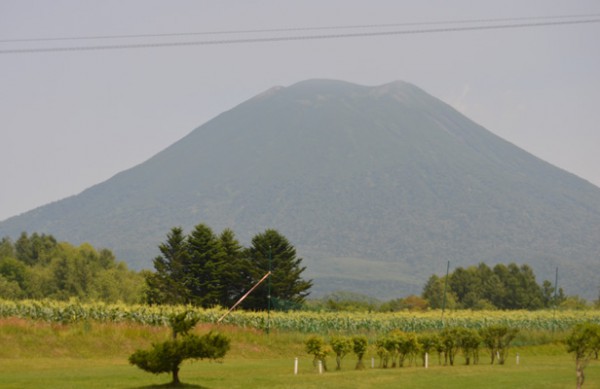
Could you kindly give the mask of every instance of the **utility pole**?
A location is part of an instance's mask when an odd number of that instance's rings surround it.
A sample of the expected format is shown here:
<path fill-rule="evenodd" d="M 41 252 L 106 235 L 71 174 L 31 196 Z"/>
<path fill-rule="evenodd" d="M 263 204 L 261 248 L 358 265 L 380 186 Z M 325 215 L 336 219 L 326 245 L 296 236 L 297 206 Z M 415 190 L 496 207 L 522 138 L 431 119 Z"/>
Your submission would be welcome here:
<path fill-rule="evenodd" d="M 555 284 L 554 296 L 553 309 L 553 322 L 552 329 L 554 333 L 556 322 L 556 313 L 557 303 L 558 279 L 558 267 L 556 267 Z"/>
<path fill-rule="evenodd" d="M 267 301 L 268 299 L 268 311 L 267 326 L 266 331 L 268 335 L 270 331 L 270 321 L 271 299 L 271 282 L 272 262 L 272 258 L 271 247 L 269 244 L 268 259 L 268 264 L 269 270 L 268 272 L 269 276 L 267 280 L 268 290 Z"/>

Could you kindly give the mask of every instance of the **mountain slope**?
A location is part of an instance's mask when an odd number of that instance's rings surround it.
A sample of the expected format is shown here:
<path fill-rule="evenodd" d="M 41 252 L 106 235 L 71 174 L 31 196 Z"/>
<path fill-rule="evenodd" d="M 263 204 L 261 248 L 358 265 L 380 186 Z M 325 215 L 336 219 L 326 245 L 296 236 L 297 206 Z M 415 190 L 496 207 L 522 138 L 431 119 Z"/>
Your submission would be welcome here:
<path fill-rule="evenodd" d="M 589 270 L 600 265 L 600 189 L 544 162 L 496 136 L 437 99 L 408 83 L 396 82 L 372 88 L 331 80 L 308 80 L 286 88 L 276 87 L 247 101 L 192 131 L 189 135 L 147 161 L 77 195 L 1 222 L 0 235 L 16 236 L 22 231 L 46 232 L 74 243 L 85 241 L 113 249 L 117 256 L 137 268 L 150 267 L 158 245 L 172 226 L 188 228 L 203 221 L 218 231 L 230 226 L 243 242 L 267 228 L 276 228 L 291 240 L 308 266 L 307 274 L 315 279 L 316 291 L 348 289 L 385 298 L 419 292 L 428 275 L 445 271 L 446 261 L 450 260 L 453 266 L 503 262 L 530 263 L 541 278 L 552 278 L 557 265 L 561 270 L 561 285 L 569 292 L 595 298 L 600 277 Z"/>

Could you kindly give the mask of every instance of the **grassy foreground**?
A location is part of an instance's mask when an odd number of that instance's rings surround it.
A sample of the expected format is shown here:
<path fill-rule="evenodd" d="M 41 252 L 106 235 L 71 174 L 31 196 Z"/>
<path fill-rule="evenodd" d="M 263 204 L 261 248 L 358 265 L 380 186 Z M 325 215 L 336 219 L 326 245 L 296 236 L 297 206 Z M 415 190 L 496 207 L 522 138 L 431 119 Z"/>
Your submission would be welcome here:
<path fill-rule="evenodd" d="M 432 357 L 430 368 L 426 369 L 421 366 L 388 369 L 370 368 L 370 355 L 366 370 L 358 371 L 353 369 L 355 362 L 349 355 L 343 362 L 343 371 L 330 371 L 320 375 L 312 365 L 311 359 L 303 350 L 303 342 L 307 335 L 298 333 L 274 332 L 268 336 L 257 330 L 222 327 L 217 329 L 232 338 L 232 350 L 222 363 L 202 361 L 186 363 L 182 366 L 181 379 L 191 388 L 396 388 L 400 387 L 417 388 L 573 388 L 575 384 L 574 361 L 560 343 L 513 348 L 506 366 L 488 365 L 488 354 L 482 352 L 480 365 L 464 367 L 462 358 L 458 358 L 456 366 L 438 366 L 436 357 Z M 153 342 L 164 340 L 169 335 L 167 328 L 129 324 L 83 323 L 64 325 L 18 319 L 1 319 L 0 327 L 0 388 L 32 388 L 165 388 L 171 377 L 164 375 L 151 375 L 128 364 L 127 358 L 136 348 L 146 348 Z M 600 362 L 594 361 L 587 367 L 585 388 L 600 388 Z M 299 357 L 299 375 L 292 374 L 295 356 Z M 201 333 L 216 327 L 205 325 L 196 330 Z M 515 359 L 517 351 L 520 356 L 518 366 Z M 332 368 L 335 362 L 330 357 L 329 363 Z"/>
<path fill-rule="evenodd" d="M 574 388 L 574 372 L 572 359 L 557 357 L 530 357 L 518 365 L 496 366 L 482 365 L 476 366 L 432 367 L 427 370 L 421 367 L 408 367 L 397 369 L 368 369 L 363 371 L 345 370 L 319 375 L 312 367 L 308 358 L 301 358 L 298 376 L 293 375 L 293 361 L 284 359 L 248 359 L 232 358 L 221 364 L 199 362 L 184 365 L 181 372 L 182 378 L 189 388 L 419 388 L 540 388 Z M 163 384 L 170 378 L 165 375 L 154 376 L 133 368 L 121 359 L 64 359 L 32 358 L 28 359 L 4 359 L 0 361 L 0 387 L 5 388 L 140 388 L 167 387 Z M 590 365 L 586 371 L 587 381 L 585 387 L 598 388 L 600 381 L 600 370 L 597 365 Z"/>

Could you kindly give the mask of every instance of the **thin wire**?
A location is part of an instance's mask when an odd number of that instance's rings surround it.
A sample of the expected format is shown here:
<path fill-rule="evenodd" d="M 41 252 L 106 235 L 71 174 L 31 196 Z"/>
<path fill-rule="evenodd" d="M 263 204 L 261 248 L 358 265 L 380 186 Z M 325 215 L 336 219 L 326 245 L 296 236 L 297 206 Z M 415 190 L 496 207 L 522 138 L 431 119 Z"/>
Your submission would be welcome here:
<path fill-rule="evenodd" d="M 70 37 L 34 38 L 0 39 L 0 43 L 35 42 L 77 40 L 94 40 L 142 38 L 170 37 L 237 34 L 304 31 L 315 31 L 349 29 L 361 29 L 384 28 L 408 26 L 475 23 L 508 22 L 527 20 L 541 20 L 592 17 L 598 17 L 600 14 L 574 14 L 572 15 L 562 15 L 530 17 L 499 18 L 477 19 L 470 19 L 446 21 L 393 23 L 387 24 L 374 24 L 352 25 L 312 27 L 278 28 L 266 29 L 231 30 L 179 33 L 113 35 L 82 36 Z"/>
<path fill-rule="evenodd" d="M 117 44 L 86 46 L 73 46 L 40 48 L 8 49 L 0 50 L 0 54 L 16 54 L 84 51 L 109 50 L 153 48 L 216 45 L 242 44 L 276 42 L 333 39 L 364 37 L 392 36 L 401 35 L 471 31 L 494 30 L 500 29 L 527 28 L 549 26 L 585 24 L 599 23 L 600 19 L 588 19 L 561 21 L 554 21 L 531 23 L 502 24 L 478 26 L 456 27 L 387 31 L 347 33 L 312 35 L 302 35 L 278 37 L 249 38 L 214 40 L 178 42 Z"/>

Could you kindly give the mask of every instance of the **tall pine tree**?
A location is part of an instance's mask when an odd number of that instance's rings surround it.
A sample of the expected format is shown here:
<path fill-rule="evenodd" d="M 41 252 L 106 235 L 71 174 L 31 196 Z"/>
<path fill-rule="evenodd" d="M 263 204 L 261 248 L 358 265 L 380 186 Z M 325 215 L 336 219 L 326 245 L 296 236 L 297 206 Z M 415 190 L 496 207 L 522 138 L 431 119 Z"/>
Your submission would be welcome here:
<path fill-rule="evenodd" d="M 203 224 L 198 224 L 190 234 L 188 240 L 190 255 L 190 265 L 185 278 L 185 284 L 193 298 L 195 305 L 207 307 L 219 305 L 221 292 L 223 288 L 223 284 L 221 281 L 221 269 L 223 253 L 220 249 L 220 244 L 218 239 L 210 227 Z"/>
<path fill-rule="evenodd" d="M 269 282 L 273 306 L 274 309 L 283 308 L 280 304 L 299 305 L 303 303 L 312 284 L 311 280 L 302 280 L 301 275 L 306 268 L 301 266 L 302 258 L 298 258 L 295 249 L 284 236 L 275 230 L 270 229 L 253 237 L 251 247 L 246 251 L 254 283 L 261 279 L 268 271 L 272 271 L 270 279 L 260 285 L 243 303 L 243 307 L 248 309 L 263 310 L 268 309 Z"/>
<path fill-rule="evenodd" d="M 184 304 L 191 303 L 191 295 L 185 285 L 188 270 L 190 263 L 190 259 L 187 238 L 180 227 L 174 227 L 167 235 L 167 241 L 158 245 L 161 255 L 156 257 L 153 262 L 156 272 L 146 274 L 147 287 L 146 298 L 149 303 L 156 304 Z"/>
<path fill-rule="evenodd" d="M 219 274 L 221 287 L 220 286 L 219 301 L 220 305 L 224 307 L 231 307 L 252 285 L 252 280 L 249 269 L 248 263 L 243 256 L 244 250 L 236 238 L 234 233 L 231 229 L 226 229 L 219 235 L 220 250 L 221 250 Z"/>

